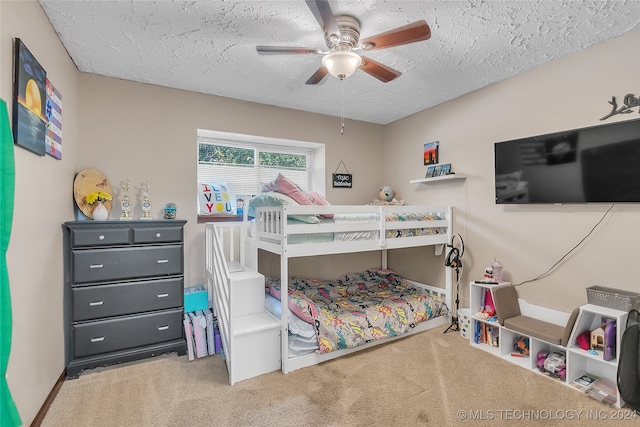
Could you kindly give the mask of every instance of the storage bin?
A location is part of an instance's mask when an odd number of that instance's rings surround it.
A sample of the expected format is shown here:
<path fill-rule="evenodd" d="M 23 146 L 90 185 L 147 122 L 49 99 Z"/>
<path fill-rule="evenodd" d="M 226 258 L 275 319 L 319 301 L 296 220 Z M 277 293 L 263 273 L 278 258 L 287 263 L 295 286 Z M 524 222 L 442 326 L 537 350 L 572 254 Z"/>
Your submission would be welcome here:
<path fill-rule="evenodd" d="M 184 313 L 192 312 L 209 308 L 208 299 L 208 293 L 203 285 L 195 285 L 197 286 L 188 287 L 184 289 Z"/>
<path fill-rule="evenodd" d="M 586 289 L 587 290 L 588 303 L 600 306 L 619 310 L 627 312 L 633 308 L 640 309 L 640 293 L 604 287 L 602 286 L 593 286 Z"/>

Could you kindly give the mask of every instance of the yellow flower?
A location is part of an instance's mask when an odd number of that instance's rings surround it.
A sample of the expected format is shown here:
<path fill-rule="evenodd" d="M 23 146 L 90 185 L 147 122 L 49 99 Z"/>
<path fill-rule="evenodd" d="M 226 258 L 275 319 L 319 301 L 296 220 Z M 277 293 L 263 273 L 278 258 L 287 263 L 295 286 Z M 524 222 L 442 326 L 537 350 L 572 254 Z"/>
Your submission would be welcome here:
<path fill-rule="evenodd" d="M 93 192 L 88 195 L 87 195 L 85 199 L 88 204 L 92 204 L 96 202 L 97 201 L 108 201 L 112 200 L 112 196 L 108 193 L 107 192 L 97 191 L 98 192 Z"/>

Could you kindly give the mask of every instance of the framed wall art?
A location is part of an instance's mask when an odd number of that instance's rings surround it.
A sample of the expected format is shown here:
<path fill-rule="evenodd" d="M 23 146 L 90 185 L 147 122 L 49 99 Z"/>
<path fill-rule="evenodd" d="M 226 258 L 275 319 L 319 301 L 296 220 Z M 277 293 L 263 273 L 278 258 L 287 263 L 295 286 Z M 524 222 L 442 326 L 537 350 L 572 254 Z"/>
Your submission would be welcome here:
<path fill-rule="evenodd" d="M 438 163 L 438 151 L 439 141 L 434 141 L 436 142 L 432 142 L 424 144 L 423 154 L 424 160 L 424 165 L 429 165 Z"/>
<path fill-rule="evenodd" d="M 14 50 L 14 63 L 15 69 L 14 88 L 13 132 L 15 144 L 27 149 L 41 156 L 45 156 L 45 142 L 47 129 L 46 104 L 46 72 L 20 39 L 16 38 Z"/>

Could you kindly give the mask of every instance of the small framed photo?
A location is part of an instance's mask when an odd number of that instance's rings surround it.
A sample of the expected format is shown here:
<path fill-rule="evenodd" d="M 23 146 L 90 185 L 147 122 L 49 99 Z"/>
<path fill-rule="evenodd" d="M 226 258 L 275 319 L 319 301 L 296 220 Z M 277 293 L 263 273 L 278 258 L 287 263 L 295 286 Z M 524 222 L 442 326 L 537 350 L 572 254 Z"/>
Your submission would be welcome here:
<path fill-rule="evenodd" d="M 448 164 L 443 164 L 441 167 L 441 171 L 440 175 L 449 175 L 451 172 L 451 165 L 450 163 Z"/>
<path fill-rule="evenodd" d="M 437 177 L 441 175 L 442 166 L 440 165 L 436 165 L 433 173 L 433 177 Z"/>
<path fill-rule="evenodd" d="M 425 143 L 423 149 L 423 153 L 424 165 L 438 164 L 438 155 L 439 141 L 434 141 L 429 143 Z"/>
<path fill-rule="evenodd" d="M 426 173 L 425 178 L 429 178 L 434 176 L 434 174 L 435 166 L 429 166 Z"/>

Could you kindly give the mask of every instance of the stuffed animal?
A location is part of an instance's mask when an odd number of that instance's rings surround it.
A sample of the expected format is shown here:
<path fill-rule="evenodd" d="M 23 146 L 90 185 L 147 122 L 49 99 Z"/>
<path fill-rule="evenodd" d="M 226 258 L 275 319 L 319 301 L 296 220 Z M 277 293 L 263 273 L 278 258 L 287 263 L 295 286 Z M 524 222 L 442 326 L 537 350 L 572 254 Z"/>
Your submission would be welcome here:
<path fill-rule="evenodd" d="M 382 201 L 392 201 L 394 197 L 395 193 L 393 189 L 389 186 L 383 186 L 380 191 L 379 196 Z"/>
<path fill-rule="evenodd" d="M 398 200 L 394 197 L 396 192 L 389 186 L 385 186 L 380 189 L 379 195 L 379 199 L 374 200 L 372 204 L 375 205 L 404 205 L 404 200 Z"/>

